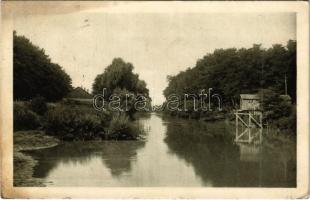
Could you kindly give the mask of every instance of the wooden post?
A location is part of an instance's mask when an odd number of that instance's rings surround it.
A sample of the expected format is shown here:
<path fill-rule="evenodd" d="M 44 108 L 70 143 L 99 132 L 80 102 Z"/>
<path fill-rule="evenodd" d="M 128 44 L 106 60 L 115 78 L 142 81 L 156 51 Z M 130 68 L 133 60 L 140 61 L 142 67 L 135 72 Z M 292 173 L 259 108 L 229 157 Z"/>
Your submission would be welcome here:
<path fill-rule="evenodd" d="M 260 116 L 259 114 L 261 127 L 260 132 L 260 143 L 262 143 L 262 139 L 263 129 L 262 114 L 262 112 L 260 112 Z"/>
<path fill-rule="evenodd" d="M 248 132 L 248 143 L 251 143 L 251 115 L 249 111 L 248 116 L 248 127 L 249 125 Z"/>
<path fill-rule="evenodd" d="M 235 125 L 236 127 L 235 138 L 236 143 L 238 139 L 238 115 L 237 117 L 238 113 L 235 113 L 235 116 L 236 120 L 235 118 L 236 122 Z"/>
<path fill-rule="evenodd" d="M 250 143 L 254 142 L 255 144 L 260 143 L 258 144 L 262 143 L 263 126 L 262 121 L 262 112 L 259 111 L 251 113 L 251 111 L 246 111 L 248 112 L 236 112 L 235 115 L 236 119 L 235 120 L 235 126 L 236 124 L 235 131 L 235 142 L 245 142 L 250 144 Z M 241 122 L 240 127 L 239 126 L 239 121 Z M 241 128 L 241 132 L 240 133 L 239 128 Z"/>
<path fill-rule="evenodd" d="M 285 73 L 285 95 L 287 95 L 287 78 Z"/>

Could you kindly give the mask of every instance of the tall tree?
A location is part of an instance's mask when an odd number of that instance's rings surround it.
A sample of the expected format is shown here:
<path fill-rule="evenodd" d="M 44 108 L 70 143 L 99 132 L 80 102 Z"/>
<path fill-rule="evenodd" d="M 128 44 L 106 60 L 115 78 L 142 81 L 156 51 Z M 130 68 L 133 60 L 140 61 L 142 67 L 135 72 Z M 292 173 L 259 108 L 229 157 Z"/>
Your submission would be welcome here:
<path fill-rule="evenodd" d="M 49 101 L 55 101 L 59 100 L 65 96 L 71 89 L 71 79 L 67 73 L 57 64 L 51 62 L 50 58 L 46 55 L 44 50 L 32 44 L 29 39 L 23 36 L 18 36 L 14 30 L 13 43 L 13 86 L 14 100 L 28 100 L 34 97 L 39 95 L 45 97 Z"/>
<path fill-rule="evenodd" d="M 149 90 L 147 89 L 145 81 L 139 79 L 139 75 L 132 72 L 134 68 L 132 64 L 124 62 L 121 58 L 117 58 L 113 59 L 112 64 L 105 68 L 104 72 L 96 77 L 93 84 L 93 94 L 101 94 L 104 88 L 106 88 L 106 92 L 105 94 L 107 98 L 112 95 L 115 89 L 119 88 L 120 89 L 125 89 L 135 94 L 141 94 L 147 97 L 149 96 Z"/>
<path fill-rule="evenodd" d="M 104 95 L 105 101 L 111 102 L 115 101 L 112 98 L 116 96 L 119 97 L 114 99 L 119 99 L 120 101 L 119 103 L 115 103 L 123 110 L 125 108 L 127 114 L 133 119 L 133 114 L 137 111 L 138 107 L 136 104 L 137 102 L 142 101 L 146 103 L 146 104 L 141 103 L 139 109 L 143 110 L 151 108 L 150 104 L 151 100 L 149 96 L 149 90 L 147 89 L 145 81 L 139 79 L 139 76 L 133 72 L 134 67 L 131 63 L 127 63 L 120 58 L 115 58 L 109 66 L 105 68 L 104 72 L 96 77 L 93 84 L 93 95 L 102 94 L 104 89 Z M 145 105 L 145 107 L 142 106 Z"/>

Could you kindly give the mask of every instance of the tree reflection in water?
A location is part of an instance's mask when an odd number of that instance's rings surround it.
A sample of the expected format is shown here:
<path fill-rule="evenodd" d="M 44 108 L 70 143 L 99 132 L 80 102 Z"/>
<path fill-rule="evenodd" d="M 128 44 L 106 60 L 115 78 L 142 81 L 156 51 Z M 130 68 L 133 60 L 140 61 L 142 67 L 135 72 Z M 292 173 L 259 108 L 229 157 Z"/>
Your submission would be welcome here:
<path fill-rule="evenodd" d="M 233 143 L 234 135 L 234 127 L 222 121 L 214 122 L 203 122 L 164 117 L 153 113 L 150 117 L 141 118 L 141 123 L 151 128 L 147 136 L 147 141 L 97 141 L 64 143 L 56 147 L 29 152 L 39 162 L 34 170 L 34 177 L 43 178 L 48 182 L 52 182 L 58 186 L 127 186 L 189 186 L 240 187 L 296 187 L 296 151 L 291 148 L 272 149 L 265 147 L 249 145 L 237 145 Z"/>
<path fill-rule="evenodd" d="M 111 171 L 112 176 L 118 176 L 122 174 L 124 172 L 129 172 L 131 169 L 132 164 L 136 159 L 137 154 L 137 150 L 143 147 L 144 147 L 145 143 L 144 141 L 123 141 L 121 142 L 106 142 L 105 146 L 106 147 L 102 149 L 102 160 L 104 163 Z"/>
<path fill-rule="evenodd" d="M 201 177 L 205 183 L 211 183 L 216 187 L 257 187 L 261 186 L 272 187 L 296 187 L 296 160 L 293 152 L 279 150 L 275 151 L 257 146 L 247 145 L 237 145 L 232 142 L 233 138 L 232 127 L 224 122 L 219 122 L 209 123 L 194 121 L 183 121 L 172 119 L 168 119 L 170 123 L 166 123 L 167 128 L 167 132 L 165 140 L 171 152 L 193 166 L 196 174 Z"/>
<path fill-rule="evenodd" d="M 34 177 L 43 178 L 47 177 L 49 173 L 61 163 L 65 164 L 70 163 L 75 165 L 80 164 L 87 164 L 92 158 L 96 157 L 100 157 L 104 165 L 109 168 L 112 176 L 118 176 L 125 172 L 130 171 L 132 162 L 136 159 L 136 154 L 137 150 L 141 148 L 145 145 L 145 141 L 115 141 L 93 142 L 76 142 L 66 143 L 50 148 L 40 150 L 30 151 L 26 152 L 35 158 L 38 162 L 34 169 Z"/>

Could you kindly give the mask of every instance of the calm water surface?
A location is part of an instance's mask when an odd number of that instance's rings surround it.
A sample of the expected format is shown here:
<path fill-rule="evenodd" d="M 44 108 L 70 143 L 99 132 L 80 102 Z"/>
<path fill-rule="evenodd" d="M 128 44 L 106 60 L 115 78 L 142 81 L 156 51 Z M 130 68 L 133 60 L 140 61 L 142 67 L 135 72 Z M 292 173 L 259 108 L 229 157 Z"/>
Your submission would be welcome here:
<path fill-rule="evenodd" d="M 38 160 L 38 164 L 34 170 L 34 176 L 45 180 L 48 186 L 137 186 L 197 186 L 222 187 L 226 186 L 235 187 L 295 187 L 296 183 L 296 162 L 294 150 L 284 149 L 276 151 L 257 146 L 239 145 L 233 144 L 232 139 L 233 127 L 224 122 L 203 123 L 196 121 L 167 118 L 156 114 L 152 114 L 149 116 L 140 118 L 139 122 L 143 124 L 148 131 L 145 141 L 117 141 L 77 142 L 65 143 L 52 148 L 30 152 L 28 152 Z"/>

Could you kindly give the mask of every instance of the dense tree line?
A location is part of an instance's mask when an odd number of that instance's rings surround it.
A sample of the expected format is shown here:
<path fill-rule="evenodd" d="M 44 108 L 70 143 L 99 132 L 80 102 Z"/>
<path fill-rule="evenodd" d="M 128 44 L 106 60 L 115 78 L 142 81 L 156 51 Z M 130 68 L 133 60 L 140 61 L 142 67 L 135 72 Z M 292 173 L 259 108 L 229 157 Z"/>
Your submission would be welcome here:
<path fill-rule="evenodd" d="M 47 101 L 56 101 L 62 99 L 71 89 L 71 79 L 69 75 L 63 70 L 61 66 L 55 63 L 51 62 L 50 58 L 46 55 L 44 50 L 32 44 L 30 40 L 23 36 L 18 36 L 14 30 L 13 43 L 13 82 L 14 80 L 13 86 L 14 100 L 30 100 L 36 96 L 40 96 L 44 97 Z"/>
<path fill-rule="evenodd" d="M 184 94 L 193 94 L 199 100 L 202 89 L 206 89 L 213 88 L 212 92 L 220 95 L 224 110 L 228 111 L 239 107 L 240 94 L 248 93 L 252 94 L 257 93 L 260 97 L 261 107 L 263 108 L 264 122 L 272 124 L 278 128 L 292 133 L 296 133 L 296 41 L 289 40 L 286 46 L 276 44 L 267 49 L 261 47 L 261 45 L 254 44 L 251 48 L 244 48 L 238 49 L 234 48 L 224 49 L 218 49 L 198 60 L 195 66 L 179 73 L 174 76 L 168 76 L 168 85 L 164 91 L 164 94 L 167 100 L 164 104 L 165 111 L 171 115 L 188 118 L 201 118 L 212 121 L 215 117 L 214 111 L 212 114 L 201 109 L 195 110 L 195 105 L 192 99 L 185 99 Z M 172 111 L 166 108 L 167 103 L 172 94 L 177 95 L 180 100 L 179 106 L 182 110 L 183 105 L 187 104 L 187 110 L 176 111 Z M 286 88 L 288 96 L 284 96 Z"/>
<path fill-rule="evenodd" d="M 201 89 L 213 88 L 214 92 L 219 93 L 223 99 L 223 105 L 227 107 L 233 107 L 238 106 L 239 100 L 239 95 L 243 93 L 257 93 L 260 89 L 267 88 L 272 90 L 279 94 L 285 94 L 285 78 L 286 76 L 288 92 L 293 102 L 296 102 L 296 41 L 290 40 L 285 47 L 278 43 L 267 49 L 262 48 L 261 45 L 254 44 L 252 48 L 244 48 L 238 49 L 234 48 L 224 49 L 218 49 L 198 60 L 195 66 L 179 73 L 174 76 L 168 76 L 168 87 L 164 90 L 164 94 L 167 99 L 172 94 L 176 94 L 182 97 L 184 93 L 191 94 L 200 94 Z"/>

